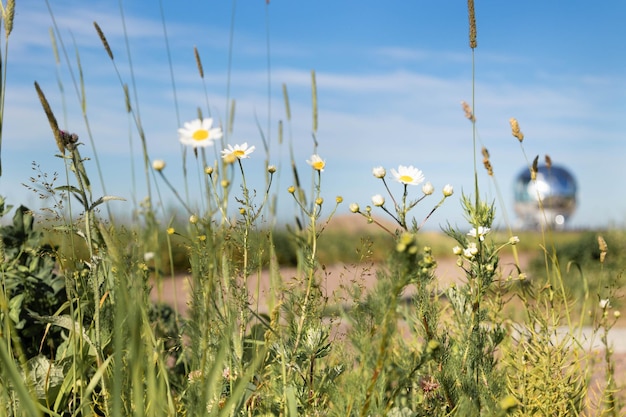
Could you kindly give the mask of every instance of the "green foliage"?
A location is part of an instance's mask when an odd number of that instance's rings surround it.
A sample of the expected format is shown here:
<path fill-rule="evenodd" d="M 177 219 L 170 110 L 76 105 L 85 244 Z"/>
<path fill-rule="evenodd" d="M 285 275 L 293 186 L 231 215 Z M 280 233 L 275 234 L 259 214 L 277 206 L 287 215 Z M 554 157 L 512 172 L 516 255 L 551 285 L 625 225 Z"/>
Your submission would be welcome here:
<path fill-rule="evenodd" d="M 12 323 L 12 327 L 17 334 L 27 358 L 33 358 L 42 350 L 53 357 L 55 349 L 62 343 L 60 331 L 52 328 L 44 338 L 46 324 L 36 319 L 34 315 L 52 315 L 61 309 L 66 302 L 65 279 L 55 271 L 54 247 L 40 244 L 42 233 L 34 229 L 34 216 L 26 207 L 20 206 L 14 212 L 12 224 L 0 228 L 0 249 L 3 299 L 8 301 L 8 308 L 6 312 Z M 1 200 L 0 211 L 4 214 L 11 210 Z"/>
<path fill-rule="evenodd" d="M 403 185 L 402 195 L 391 194 L 383 166 L 372 171 L 389 195 L 390 201 L 377 194 L 372 204 L 391 218 L 392 226 L 374 217 L 371 206 L 350 205 L 350 211 L 379 229 L 349 233 L 329 227 L 342 198 L 329 210 L 321 188 L 325 162 L 317 153 L 317 96 L 315 75 L 312 71 L 313 123 L 309 190 L 293 156 L 293 142 L 289 140 L 292 185 L 287 189 L 296 206 L 295 221 L 276 228 L 272 180 L 277 168 L 269 164 L 269 144 L 259 127 L 266 154 L 266 189 L 260 194 L 246 186 L 247 167 L 235 151 L 210 164 L 204 148 L 192 148 L 204 187 L 199 190 L 202 210 L 183 199 L 164 173 L 165 161 L 154 162 L 150 173 L 146 136 L 127 85 L 121 80 L 129 115 L 135 123 L 141 140 L 148 193 L 126 226 L 100 214 L 116 196 L 93 197 L 90 177 L 77 135 L 61 130 L 42 89 L 34 84 L 53 133 L 68 182 L 56 187 L 40 174 L 46 194 L 55 198 L 45 235 L 35 228 L 35 214 L 24 207 L 16 208 L 12 224 L 0 227 L 0 416 L 127 416 L 425 416 L 581 415 L 589 410 L 589 358 L 572 318 L 572 294 L 590 308 L 592 324 L 604 347 L 605 380 L 598 393 L 597 415 L 618 415 L 621 405 L 608 333 L 618 319 L 617 302 L 623 265 L 617 255 L 626 249 L 624 234 L 605 233 L 606 243 L 589 233 L 575 243 L 546 245 L 543 235 L 544 267 L 535 269 L 531 280 L 518 265 L 517 273 L 503 273 L 499 257 L 501 249 L 519 244 L 518 236 L 492 233 L 496 205 L 481 200 L 476 172 L 475 195 L 460 198 L 470 232 L 448 225 L 444 242 L 422 232 L 422 225 L 454 193 L 451 186 L 443 187 L 443 195 L 421 222 L 409 217 L 412 210 L 435 191 L 426 183 L 415 198 L 413 186 L 422 182 L 421 172 L 412 166 L 398 179 Z M 337 300 L 324 289 L 326 263 L 351 262 L 369 265 L 376 278 L 373 288 L 365 290 L 361 277 L 355 277 Z M 184 318 L 174 307 L 151 302 L 152 285 L 162 286 L 164 277 L 185 270 L 190 294 Z M 446 286 L 435 275 L 438 253 L 449 253 L 451 245 L 464 281 Z M 159 216 L 152 188 L 154 178 L 178 199 L 186 221 L 173 214 Z M 511 303 L 521 312 L 514 322 L 501 313 Z M 568 281 L 573 261 L 578 267 L 583 285 Z M 249 284 L 269 270 L 269 289 Z M 94 25 L 111 61 L 113 56 L 102 29 Z M 231 133 L 235 104 L 233 100 L 225 116 Z M 476 34 L 473 3 L 469 1 L 471 33 Z M 288 123 L 291 119 L 287 88 L 283 87 Z M 81 76 L 80 101 L 85 112 L 85 91 Z M 0 215 L 11 210 L 0 197 Z M 487 150 L 483 152 L 485 166 L 491 167 Z M 569 326 L 565 335 L 556 330 L 565 323 Z M 523 141 L 517 122 L 514 136 Z M 476 120 L 467 108 L 474 130 Z"/>

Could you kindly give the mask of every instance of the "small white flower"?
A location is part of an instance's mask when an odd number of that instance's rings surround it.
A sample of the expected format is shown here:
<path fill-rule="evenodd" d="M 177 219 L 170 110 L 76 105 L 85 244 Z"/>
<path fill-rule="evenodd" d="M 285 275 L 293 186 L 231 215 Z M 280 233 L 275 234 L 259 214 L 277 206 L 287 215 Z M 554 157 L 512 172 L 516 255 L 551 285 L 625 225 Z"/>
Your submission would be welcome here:
<path fill-rule="evenodd" d="M 316 154 L 312 155 L 311 160 L 307 160 L 307 163 L 313 167 L 313 169 L 317 170 L 318 171 L 323 172 L 325 167 L 325 161 L 318 155 Z"/>
<path fill-rule="evenodd" d="M 356 213 L 360 211 L 360 208 L 358 204 L 356 203 L 351 203 L 349 206 L 349 208 L 352 213 Z"/>
<path fill-rule="evenodd" d="M 610 308 L 611 308 L 610 301 L 609 299 L 602 299 L 599 301 L 599 305 L 600 309 L 604 310 Z"/>
<path fill-rule="evenodd" d="M 395 169 L 391 169 L 391 172 L 395 179 L 399 182 L 406 185 L 418 185 L 424 181 L 424 176 L 421 170 L 418 169 L 413 166 L 408 166 L 399 165 L 397 172 Z"/>
<path fill-rule="evenodd" d="M 248 147 L 247 142 L 240 145 L 236 144 L 234 147 L 229 144 L 227 148 L 221 151 L 222 157 L 225 161 L 230 162 L 234 162 L 235 159 L 244 159 L 249 158 L 249 155 L 255 150 L 255 146 Z"/>
<path fill-rule="evenodd" d="M 463 249 L 463 256 L 468 259 L 470 260 L 474 258 L 474 257 L 478 252 L 478 250 L 475 243 L 472 242 L 467 248 Z"/>
<path fill-rule="evenodd" d="M 429 182 L 427 182 L 422 186 L 422 190 L 424 194 L 425 195 L 429 195 L 433 194 L 434 190 L 434 189 L 433 185 Z"/>
<path fill-rule="evenodd" d="M 450 197 L 452 194 L 453 196 L 454 189 L 453 191 L 453 186 L 449 184 L 448 184 L 444 186 L 442 191 L 445 198 L 446 197 Z"/>
<path fill-rule="evenodd" d="M 383 206 L 385 202 L 385 200 L 383 196 L 379 194 L 372 196 L 372 199 L 371 199 L 374 206 L 379 207 Z"/>
<path fill-rule="evenodd" d="M 213 120 L 212 118 L 206 118 L 202 119 L 196 119 L 190 122 L 185 122 L 183 128 L 178 128 L 179 139 L 182 144 L 194 147 L 194 148 L 211 146 L 214 140 L 222 138 L 223 134 L 221 128 L 212 128 Z"/>
<path fill-rule="evenodd" d="M 159 159 L 152 161 L 152 166 L 155 171 L 161 171 L 165 168 L 166 164 L 164 160 Z"/>
<path fill-rule="evenodd" d="M 384 178 L 386 175 L 386 171 L 384 167 L 381 166 L 373 168 L 372 173 L 376 178 Z"/>
<path fill-rule="evenodd" d="M 480 226 L 477 228 L 479 229 L 473 228 L 467 233 L 467 235 L 472 237 L 477 238 L 481 241 L 485 241 L 484 240 L 485 235 L 489 233 L 491 228 Z"/>
<path fill-rule="evenodd" d="M 462 252 L 463 251 L 461 247 L 457 245 L 453 247 L 452 251 L 454 255 L 460 255 Z"/>
<path fill-rule="evenodd" d="M 520 241 L 519 237 L 517 236 L 512 236 L 511 238 L 510 236 L 508 243 L 511 245 L 515 245 L 519 243 Z"/>
<path fill-rule="evenodd" d="M 153 252 L 147 252 L 145 253 L 144 254 L 144 261 L 147 262 L 148 262 L 154 259 L 155 257 L 155 253 Z"/>

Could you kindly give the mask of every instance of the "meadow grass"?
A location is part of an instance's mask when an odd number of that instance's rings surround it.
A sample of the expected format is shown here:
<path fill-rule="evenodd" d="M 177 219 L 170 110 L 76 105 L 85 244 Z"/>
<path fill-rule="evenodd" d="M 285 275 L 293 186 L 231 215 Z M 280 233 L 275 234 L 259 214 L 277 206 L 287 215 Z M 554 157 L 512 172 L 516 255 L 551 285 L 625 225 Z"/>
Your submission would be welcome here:
<path fill-rule="evenodd" d="M 104 31 L 95 23 L 95 35 L 99 37 L 125 92 L 127 112 L 139 135 L 148 196 L 134 208 L 132 221 L 118 221 L 108 204 L 126 204 L 113 195 L 93 196 L 91 163 L 80 154 L 85 147 L 74 133 L 62 130 L 41 86 L 34 84 L 57 145 L 66 180 L 62 186 L 46 179 L 32 186 L 54 202 L 39 213 L 0 200 L 0 214 L 13 219 L 0 228 L 0 404 L 0 416 L 166 415 L 265 416 L 435 416 L 620 415 L 624 398 L 619 396 L 614 360 L 607 336 L 619 317 L 618 301 L 623 265 L 611 254 L 626 244 L 623 232 L 594 233 L 591 241 L 583 232 L 557 233 L 545 227 L 541 232 L 492 231 L 496 213 L 493 203 L 482 200 L 478 178 L 477 124 L 470 104 L 463 105 L 473 140 L 475 190 L 460 198 L 468 224 L 463 228 L 448 226 L 440 233 L 423 232 L 424 219 L 414 219 L 410 210 L 435 198 L 431 215 L 455 192 L 447 185 L 438 197 L 416 167 L 373 168 L 381 190 L 368 205 L 350 204 L 352 215 L 372 228 L 348 232 L 333 227 L 332 219 L 343 198 L 325 202 L 322 191 L 325 163 L 318 149 L 316 76 L 312 71 L 312 154 L 306 164 L 293 156 L 293 140 L 286 138 L 292 184 L 286 192 L 296 206 L 293 223 L 276 225 L 273 180 L 278 168 L 270 164 L 269 130 L 259 128 L 263 150 L 229 142 L 235 105 L 229 96 L 225 128 L 214 127 L 209 108 L 198 110 L 198 119 L 184 124 L 179 131 L 186 174 L 201 179 L 201 204 L 188 198 L 187 185 L 171 184 L 165 169 L 167 161 L 150 160 L 133 78 L 123 81 Z M 349 308 L 339 308 L 322 287 L 325 266 L 339 261 L 374 266 L 375 285 L 365 292 L 357 279 L 347 290 Z M 151 302 L 150 291 L 183 270 L 188 277 L 190 300 L 184 317 L 175 307 Z M 581 342 L 584 315 L 603 345 L 604 377 L 591 384 L 593 354 Z M 502 251 L 538 251 L 542 264 L 532 272 L 521 268 L 505 273 L 499 262 Z M 438 257 L 454 257 L 464 281 L 442 286 L 435 272 Z M 263 299 L 246 283 L 269 270 L 270 289 Z M 174 196 L 180 207 L 176 215 L 158 214 L 166 192 Z M 264 173 L 251 172 L 246 162 L 265 151 Z M 469 1 L 471 54 L 477 46 L 475 12 Z M 248 189 L 246 177 L 263 175 L 266 186 L 260 190 Z M 498 186 L 488 152 L 483 150 L 483 166 Z M 394 178 L 404 185 L 402 194 L 391 193 L 386 183 Z M 1 11 L 6 28 L 12 23 L 11 0 Z M 523 148 L 523 135 L 516 120 L 511 132 Z M 194 50 L 200 79 L 205 84 L 201 56 Z M 287 89 L 284 85 L 286 125 L 291 119 Z M 75 87 L 80 101 L 87 100 L 81 81 Z M 521 313 L 512 318 L 506 311 L 513 302 Z M 286 278 L 280 272 L 287 264 L 297 271 Z"/>

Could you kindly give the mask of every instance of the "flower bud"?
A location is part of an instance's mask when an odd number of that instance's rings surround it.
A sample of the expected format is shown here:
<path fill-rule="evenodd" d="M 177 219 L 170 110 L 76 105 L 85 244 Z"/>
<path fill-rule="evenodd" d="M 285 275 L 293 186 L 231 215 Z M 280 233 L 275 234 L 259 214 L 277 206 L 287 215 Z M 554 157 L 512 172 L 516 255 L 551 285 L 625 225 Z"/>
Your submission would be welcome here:
<path fill-rule="evenodd" d="M 378 167 L 373 168 L 372 173 L 376 178 L 384 178 L 386 174 L 384 167 L 380 166 Z"/>
<path fill-rule="evenodd" d="M 371 199 L 374 206 L 379 207 L 383 206 L 385 202 L 385 200 L 383 196 L 379 194 L 375 195 Z"/>
<path fill-rule="evenodd" d="M 152 166 L 154 170 L 159 172 L 163 170 L 165 168 L 166 164 L 164 160 L 159 159 L 152 161 Z"/>
<path fill-rule="evenodd" d="M 352 213 L 356 213 L 360 211 L 360 208 L 358 204 L 356 203 L 351 203 L 349 206 L 349 208 Z"/>
<path fill-rule="evenodd" d="M 453 190 L 453 186 L 449 184 L 448 184 L 446 185 L 445 185 L 442 191 L 444 196 L 444 197 L 448 197 L 452 195 L 454 191 Z"/>
<path fill-rule="evenodd" d="M 434 190 L 434 189 L 433 185 L 429 182 L 426 182 L 422 187 L 422 191 L 424 194 L 425 195 L 429 195 L 433 194 Z"/>

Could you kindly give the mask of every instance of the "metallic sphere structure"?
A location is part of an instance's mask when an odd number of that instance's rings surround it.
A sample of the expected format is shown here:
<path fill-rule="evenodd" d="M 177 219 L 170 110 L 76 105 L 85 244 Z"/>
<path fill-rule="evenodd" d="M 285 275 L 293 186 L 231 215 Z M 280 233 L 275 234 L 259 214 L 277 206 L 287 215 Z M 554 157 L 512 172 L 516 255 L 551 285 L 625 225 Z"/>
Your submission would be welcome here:
<path fill-rule="evenodd" d="M 542 224 L 555 228 L 563 228 L 567 220 L 572 214 L 576 208 L 577 186 L 575 178 L 568 170 L 560 166 L 552 165 L 542 165 L 537 167 L 536 180 L 531 180 L 531 175 L 528 167 L 521 171 L 516 178 L 514 185 L 515 211 L 523 227 L 535 228 Z"/>

